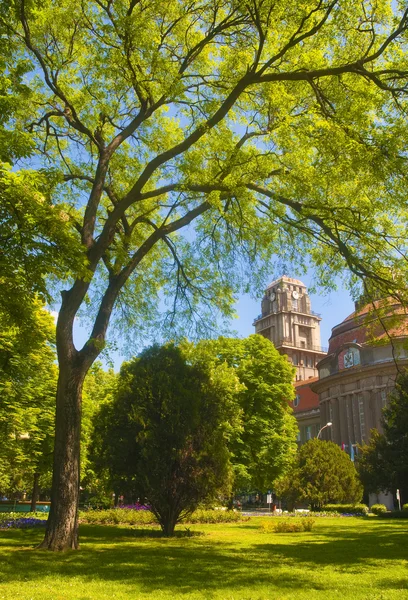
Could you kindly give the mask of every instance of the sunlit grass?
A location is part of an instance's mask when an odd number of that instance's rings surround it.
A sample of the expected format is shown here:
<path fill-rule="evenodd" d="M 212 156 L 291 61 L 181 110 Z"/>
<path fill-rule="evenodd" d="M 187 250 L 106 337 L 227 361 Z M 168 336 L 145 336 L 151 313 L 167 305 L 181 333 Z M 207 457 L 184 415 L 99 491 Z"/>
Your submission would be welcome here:
<path fill-rule="evenodd" d="M 376 519 L 341 518 L 317 518 L 312 531 L 299 533 L 261 533 L 262 518 L 253 518 L 247 523 L 189 526 L 191 532 L 202 534 L 165 539 L 155 528 L 132 529 L 115 526 L 81 525 L 81 551 L 56 554 L 32 549 L 42 538 L 43 532 L 36 530 L 16 530 L 0 531 L 0 599 L 15 600 L 131 600 L 146 599 L 185 600 L 200 599 L 253 600 L 308 599 L 375 600 L 408 598 L 408 521 L 384 521 Z"/>

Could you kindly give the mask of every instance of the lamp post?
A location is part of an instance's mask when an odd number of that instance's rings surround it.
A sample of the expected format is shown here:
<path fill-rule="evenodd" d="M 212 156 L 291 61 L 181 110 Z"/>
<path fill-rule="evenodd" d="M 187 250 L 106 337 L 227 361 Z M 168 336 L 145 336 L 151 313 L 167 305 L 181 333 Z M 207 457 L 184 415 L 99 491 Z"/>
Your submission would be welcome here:
<path fill-rule="evenodd" d="M 332 426 L 332 422 L 329 422 L 321 428 L 318 433 L 316 437 L 316 439 L 319 439 L 322 431 L 326 428 L 330 427 Z"/>

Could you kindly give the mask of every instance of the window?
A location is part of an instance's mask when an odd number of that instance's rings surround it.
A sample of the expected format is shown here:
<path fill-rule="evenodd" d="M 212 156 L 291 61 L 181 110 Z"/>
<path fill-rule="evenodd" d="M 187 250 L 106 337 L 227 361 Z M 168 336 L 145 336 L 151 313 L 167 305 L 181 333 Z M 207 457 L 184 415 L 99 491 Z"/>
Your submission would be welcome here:
<path fill-rule="evenodd" d="M 365 438 L 365 424 L 364 403 L 362 395 L 363 394 L 359 394 L 358 399 L 359 418 L 360 426 L 361 439 L 364 440 Z"/>
<path fill-rule="evenodd" d="M 306 432 L 306 440 L 310 440 L 312 437 L 312 427 L 310 426 L 306 426 L 305 430 Z"/>
<path fill-rule="evenodd" d="M 297 394 L 293 402 L 293 406 L 296 407 L 298 407 L 300 403 L 300 396 Z"/>
<path fill-rule="evenodd" d="M 298 355 L 296 354 L 295 353 L 292 357 L 292 362 L 296 367 L 298 364 Z"/>

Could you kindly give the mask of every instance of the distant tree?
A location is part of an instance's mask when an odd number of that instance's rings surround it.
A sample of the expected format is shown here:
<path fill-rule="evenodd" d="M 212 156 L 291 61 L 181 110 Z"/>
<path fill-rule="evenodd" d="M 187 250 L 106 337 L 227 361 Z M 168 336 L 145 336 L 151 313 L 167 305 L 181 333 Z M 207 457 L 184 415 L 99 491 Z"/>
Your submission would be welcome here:
<path fill-rule="evenodd" d="M 191 345 L 191 360 L 200 360 L 207 352 L 212 362 L 225 364 L 234 371 L 241 385 L 236 395 L 237 406 L 241 413 L 241 426 L 237 434 L 231 438 L 230 448 L 234 474 L 234 491 L 241 491 L 253 489 L 264 492 L 273 487 L 274 480 L 287 471 L 297 450 L 296 438 L 298 428 L 289 403 L 294 396 L 293 378 L 294 370 L 286 358 L 279 353 L 270 341 L 260 335 L 252 335 L 244 339 L 222 338 L 199 342 L 197 346 Z"/>
<path fill-rule="evenodd" d="M 31 305 L 31 313 L 27 311 L 18 325 L 9 323 L 9 315 L 0 311 L 0 493 L 8 495 L 18 493 L 33 486 L 32 498 L 34 508 L 40 485 L 40 478 L 49 476 L 51 470 L 54 433 L 55 409 L 55 394 L 57 382 L 57 368 L 55 364 L 55 328 L 52 316 L 43 308 L 42 303 L 33 301 Z"/>
<path fill-rule="evenodd" d="M 227 444 L 231 426 L 235 419 L 235 405 L 232 399 L 236 381 L 229 369 L 221 368 L 216 372 L 204 364 L 192 364 L 187 361 L 181 350 L 173 345 L 161 347 L 154 346 L 144 351 L 139 358 L 125 365 L 121 372 L 117 396 L 110 407 L 101 409 L 100 418 L 101 449 L 105 456 L 109 455 L 113 481 L 127 480 L 128 487 L 148 501 L 166 535 L 172 535 L 176 524 L 195 509 L 200 502 L 215 498 L 218 494 L 228 492 L 231 480 L 230 455 Z"/>
<path fill-rule="evenodd" d="M 92 478 L 88 455 L 94 423 L 94 417 L 102 405 L 111 401 L 116 388 L 117 376 L 112 368 L 105 371 L 100 361 L 96 361 L 87 374 L 84 382 L 83 395 L 81 445 L 81 480 Z"/>
<path fill-rule="evenodd" d="M 389 491 L 394 494 L 399 488 L 402 503 L 408 502 L 408 372 L 404 371 L 397 379 L 395 391 L 389 397 L 389 403 L 383 412 L 383 427 L 384 433 L 380 434 L 377 430 L 372 430 L 369 443 L 359 447 L 360 452 L 358 460 L 358 467 L 361 479 L 368 492 Z"/>
<path fill-rule="evenodd" d="M 359 502 L 362 497 L 363 489 L 354 465 L 349 456 L 335 443 L 328 441 L 324 441 L 314 438 L 301 446 L 297 457 L 288 476 L 280 481 L 277 487 L 278 492 L 283 498 L 287 497 L 292 504 L 299 502 L 308 502 L 313 510 L 319 510 L 329 503 L 336 502 Z"/>

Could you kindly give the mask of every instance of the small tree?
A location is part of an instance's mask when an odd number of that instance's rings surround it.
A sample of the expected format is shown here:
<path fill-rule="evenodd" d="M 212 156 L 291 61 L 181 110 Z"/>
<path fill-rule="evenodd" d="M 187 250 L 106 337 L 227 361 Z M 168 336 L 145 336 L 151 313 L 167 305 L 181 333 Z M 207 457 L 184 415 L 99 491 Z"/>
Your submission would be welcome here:
<path fill-rule="evenodd" d="M 315 438 L 309 441 L 300 448 L 297 459 L 290 474 L 278 485 L 280 494 L 284 497 L 289 496 L 292 502 L 300 501 L 307 502 L 311 505 L 312 510 L 318 510 L 328 503 L 337 502 L 360 502 L 363 490 L 354 465 L 347 454 L 340 449 L 337 445 L 329 441 L 322 441 Z"/>
<path fill-rule="evenodd" d="M 383 422 L 384 434 L 380 434 L 377 430 L 373 430 L 368 444 L 360 447 L 360 455 L 358 463 L 358 467 L 363 484 L 369 492 L 377 492 L 381 490 L 387 490 L 395 494 L 396 489 L 400 490 L 402 503 L 408 502 L 408 374 L 406 370 L 397 379 L 395 392 L 389 397 L 389 406 L 383 410 Z"/>
<path fill-rule="evenodd" d="M 232 373 L 225 369 L 216 374 L 205 365 L 189 365 L 180 349 L 171 344 L 163 347 L 153 346 L 121 370 L 119 390 L 109 412 L 115 417 L 110 427 L 106 419 L 106 410 L 102 411 L 105 435 L 101 445 L 103 450 L 111 455 L 110 467 L 122 463 L 121 474 L 136 492 L 147 499 L 165 534 L 171 536 L 177 523 L 195 509 L 200 502 L 230 491 L 230 455 L 227 447 L 228 431 L 227 421 L 234 421 L 234 405 L 232 401 L 232 383 L 237 384 Z M 117 482 L 117 473 L 111 472 L 112 480 Z"/>

